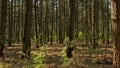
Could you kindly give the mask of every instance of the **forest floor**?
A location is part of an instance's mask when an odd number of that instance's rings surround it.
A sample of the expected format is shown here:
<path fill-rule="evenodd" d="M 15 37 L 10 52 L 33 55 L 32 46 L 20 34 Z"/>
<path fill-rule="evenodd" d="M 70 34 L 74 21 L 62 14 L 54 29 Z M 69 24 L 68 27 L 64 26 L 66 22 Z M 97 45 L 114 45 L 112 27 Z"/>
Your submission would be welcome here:
<path fill-rule="evenodd" d="M 64 64 L 63 62 L 65 61 L 61 62 L 62 50 L 62 48 L 65 46 L 58 44 L 54 43 L 53 45 L 45 45 L 48 46 L 44 49 L 46 49 L 45 55 L 46 61 L 45 63 L 47 64 L 43 67 L 39 67 L 42 68 L 112 68 L 112 56 L 113 58 L 112 53 L 112 47 L 111 45 L 107 46 L 107 47 L 106 49 L 106 45 L 102 45 L 100 48 L 95 50 L 91 49 L 90 49 L 82 44 L 81 45 L 79 44 L 76 46 L 74 52 L 73 50 L 73 55 L 74 55 L 72 59 L 71 59 L 66 63 Z M 31 58 L 30 60 L 25 60 L 21 59 L 21 57 L 22 45 L 20 44 L 13 44 L 13 45 L 9 47 L 8 45 L 4 50 L 4 54 L 5 58 L 4 61 L 0 61 L 0 68 L 33 68 L 32 66 L 32 62 Z M 34 47 L 33 45 L 32 48 L 32 53 L 33 53 L 39 50 L 39 49 Z M 36 68 L 35 65 L 34 68 Z"/>

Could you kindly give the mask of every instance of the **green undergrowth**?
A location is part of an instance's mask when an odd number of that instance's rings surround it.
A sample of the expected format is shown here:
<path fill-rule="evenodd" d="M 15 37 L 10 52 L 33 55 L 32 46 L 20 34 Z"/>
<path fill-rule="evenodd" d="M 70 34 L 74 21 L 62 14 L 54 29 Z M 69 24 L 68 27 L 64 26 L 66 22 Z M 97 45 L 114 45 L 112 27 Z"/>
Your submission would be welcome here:
<path fill-rule="evenodd" d="M 45 51 L 45 46 L 43 46 L 39 48 L 39 50 L 34 53 L 33 54 L 32 59 L 33 57 L 33 67 L 38 68 L 45 66 L 46 66 L 46 62 L 45 64 L 46 60 L 45 55 L 46 49 Z"/>
<path fill-rule="evenodd" d="M 64 64 L 69 63 L 67 62 L 71 59 L 66 56 L 66 51 L 67 47 L 66 46 L 64 47 L 63 48 L 61 52 L 62 56 L 61 55 L 61 60 L 60 61 Z"/>

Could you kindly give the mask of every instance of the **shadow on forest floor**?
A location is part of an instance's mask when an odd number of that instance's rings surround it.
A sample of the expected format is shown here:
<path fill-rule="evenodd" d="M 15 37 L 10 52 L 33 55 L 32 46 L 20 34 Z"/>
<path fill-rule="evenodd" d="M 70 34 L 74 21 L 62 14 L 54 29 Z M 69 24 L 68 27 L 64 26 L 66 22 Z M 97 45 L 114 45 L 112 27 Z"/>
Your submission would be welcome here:
<path fill-rule="evenodd" d="M 69 62 L 66 64 L 64 64 L 60 61 L 61 57 L 61 53 L 63 46 L 61 45 L 55 45 L 57 44 L 53 45 L 47 46 L 46 50 L 48 51 L 44 54 L 46 54 L 46 63 L 45 61 L 46 65 L 47 63 L 46 68 L 92 68 L 90 67 L 95 68 L 112 68 L 111 59 L 112 61 L 112 54 L 110 54 L 112 50 L 112 48 L 107 48 L 107 52 L 109 53 L 106 54 L 106 58 L 104 61 L 103 57 L 104 59 L 104 53 L 105 55 L 104 51 L 101 51 L 105 49 L 104 48 L 98 49 L 103 53 L 97 54 L 96 53 L 94 54 L 90 53 L 90 51 L 87 47 L 77 46 L 73 53 L 74 55 L 73 60 Z M 3 62 L 2 60 L 0 63 L 0 68 L 34 68 L 32 67 L 26 67 L 29 66 L 32 64 L 32 60 L 22 60 L 21 57 L 22 45 L 18 44 L 15 44 L 9 47 L 8 45 L 4 50 L 4 54 L 5 58 Z M 33 52 L 39 49 L 36 49 L 33 45 L 32 49 L 32 53 Z M 93 62 L 95 61 L 96 63 Z M 44 66 L 43 68 L 45 68 Z"/>

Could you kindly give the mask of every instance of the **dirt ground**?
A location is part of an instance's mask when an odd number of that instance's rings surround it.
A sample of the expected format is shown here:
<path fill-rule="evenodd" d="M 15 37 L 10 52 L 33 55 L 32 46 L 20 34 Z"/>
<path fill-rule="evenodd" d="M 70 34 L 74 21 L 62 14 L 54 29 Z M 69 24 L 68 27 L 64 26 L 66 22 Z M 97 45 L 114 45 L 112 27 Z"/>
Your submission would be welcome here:
<path fill-rule="evenodd" d="M 94 51 L 95 50 L 90 50 L 89 48 L 85 46 L 85 47 L 80 44 L 77 44 L 73 53 L 74 57 L 73 55 L 72 61 L 71 59 L 68 63 L 65 64 L 61 63 L 60 59 L 61 59 L 62 54 L 61 53 L 63 46 L 64 45 L 56 44 L 56 43 L 53 45 L 49 45 L 49 46 L 47 45 L 45 56 L 47 61 L 46 64 L 46 66 L 42 68 L 112 68 L 112 49 L 111 47 L 109 48 L 105 48 L 105 46 L 101 46 L 98 50 Z M 21 51 L 22 45 L 20 44 L 13 44 L 11 47 L 7 46 L 6 47 L 4 50 L 4 61 L 0 61 L 0 68 L 30 68 L 32 67 L 27 67 L 31 65 L 32 60 L 25 60 L 21 59 Z M 32 53 L 36 51 L 37 50 L 39 50 L 33 46 L 32 47 Z M 110 46 L 112 45 L 108 45 Z"/>

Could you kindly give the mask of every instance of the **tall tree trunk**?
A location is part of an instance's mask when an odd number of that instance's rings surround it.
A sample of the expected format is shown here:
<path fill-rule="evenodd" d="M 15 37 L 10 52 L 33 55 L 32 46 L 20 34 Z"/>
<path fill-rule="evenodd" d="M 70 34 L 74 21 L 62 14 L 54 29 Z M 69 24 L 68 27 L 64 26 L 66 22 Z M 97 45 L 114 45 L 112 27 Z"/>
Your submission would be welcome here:
<path fill-rule="evenodd" d="M 105 1 L 107 2 L 107 7 L 106 5 L 107 11 L 107 23 L 106 21 L 107 25 L 107 44 L 109 44 L 109 36 L 110 32 L 109 25 L 110 24 L 109 21 L 109 0 Z"/>
<path fill-rule="evenodd" d="M 34 7 L 35 9 L 34 13 L 35 11 L 35 26 L 36 38 L 36 48 L 40 47 L 39 46 L 38 43 L 39 42 L 38 39 L 38 27 L 37 23 L 38 25 L 37 18 L 37 0 L 35 0 L 34 5 L 36 6 Z"/>
<path fill-rule="evenodd" d="M 51 21 L 52 21 L 51 24 L 51 46 L 53 43 L 53 30 L 54 32 L 53 28 L 54 18 L 54 0 L 52 0 L 52 2 L 51 7 L 52 5 L 51 12 L 51 16 L 52 14 Z"/>
<path fill-rule="evenodd" d="M 101 6 L 101 11 L 102 19 L 101 17 L 102 23 L 102 38 L 103 42 L 102 40 L 103 44 L 105 44 L 105 20 L 104 7 L 104 1 L 102 0 L 101 3 L 102 8 Z"/>
<path fill-rule="evenodd" d="M 23 46 L 22 51 L 23 49 L 22 58 L 30 58 L 30 54 L 31 40 L 31 36 L 32 32 L 31 34 L 32 28 L 32 0 L 26 0 L 26 6 L 25 19 L 24 32 L 23 42 Z"/>
<path fill-rule="evenodd" d="M 97 3 L 98 5 L 97 0 L 93 0 L 93 26 L 92 24 L 93 30 L 92 28 L 93 34 L 93 49 L 96 49 L 98 46 L 98 32 L 96 31 L 100 30 L 98 28 L 98 9 L 97 5 L 98 7 Z"/>
<path fill-rule="evenodd" d="M 70 22 L 69 27 L 69 31 L 68 35 L 69 33 L 68 38 L 69 36 L 70 41 L 72 41 L 74 37 L 74 29 L 75 17 L 75 13 L 77 13 L 73 10 L 75 10 L 75 3 L 76 5 L 75 0 L 70 0 L 69 7 L 70 5 Z"/>
<path fill-rule="evenodd" d="M 9 23 L 9 41 L 8 42 L 9 46 L 11 46 L 13 39 L 13 0 L 11 0 L 11 10 L 10 8 L 11 15 L 11 19 Z"/>
<path fill-rule="evenodd" d="M 40 43 L 42 46 L 43 42 L 43 27 L 42 29 L 43 25 L 43 0 L 40 0 L 40 7 L 41 5 L 40 10 L 40 18 L 39 16 L 40 20 L 39 26 L 40 38 Z"/>
<path fill-rule="evenodd" d="M 73 57 L 72 56 L 72 51 L 74 50 L 74 46 L 70 46 L 72 45 L 72 41 L 74 38 L 74 26 L 76 22 L 76 11 L 77 13 L 76 8 L 76 1 L 78 0 L 72 0 L 68 1 L 71 3 L 69 3 L 70 9 L 70 21 L 68 35 L 70 43 L 67 48 L 66 51 L 66 56 L 69 58 Z"/>
<path fill-rule="evenodd" d="M 3 57 L 3 51 L 5 43 L 5 34 L 6 22 L 7 9 L 7 0 L 2 0 L 2 8 L 1 17 L 1 21 L 0 30 L 1 28 L 0 33 L 0 57 Z"/>
<path fill-rule="evenodd" d="M 120 0 L 111 0 L 111 4 L 112 16 L 111 14 L 112 18 L 111 16 L 112 20 L 112 27 L 114 38 L 114 53 L 113 64 L 113 68 L 120 68 Z"/>
<path fill-rule="evenodd" d="M 17 21 L 18 19 L 18 27 L 17 34 L 18 38 L 17 36 L 17 42 L 20 43 L 20 30 L 21 26 L 20 28 L 21 22 L 21 18 L 20 20 L 21 16 L 21 9 L 20 11 L 21 7 L 21 3 L 20 5 L 21 1 L 22 0 L 19 0 L 19 2 L 18 7 L 19 5 L 18 10 L 18 14 L 17 19 L 18 17 Z"/>
<path fill-rule="evenodd" d="M 59 43 L 62 44 L 63 42 L 63 34 L 62 31 L 63 33 L 62 21 L 62 1 L 64 0 L 59 0 Z"/>

